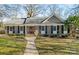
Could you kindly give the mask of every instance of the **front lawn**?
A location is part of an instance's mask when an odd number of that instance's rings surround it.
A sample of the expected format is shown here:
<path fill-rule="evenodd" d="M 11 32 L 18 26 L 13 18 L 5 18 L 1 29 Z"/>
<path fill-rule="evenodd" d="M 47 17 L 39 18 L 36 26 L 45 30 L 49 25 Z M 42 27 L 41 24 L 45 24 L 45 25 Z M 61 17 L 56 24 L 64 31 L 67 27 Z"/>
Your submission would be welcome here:
<path fill-rule="evenodd" d="M 38 38 L 35 40 L 36 46 L 40 55 L 68 55 L 75 54 L 79 54 L 79 40 L 70 39 L 66 39 L 54 38 L 44 37 L 40 37 L 42 38 Z"/>
<path fill-rule="evenodd" d="M 0 37 L 0 55 L 18 55 L 23 54 L 25 49 L 26 43 L 25 39 L 23 37 L 15 36 L 3 36 L 5 37 Z"/>

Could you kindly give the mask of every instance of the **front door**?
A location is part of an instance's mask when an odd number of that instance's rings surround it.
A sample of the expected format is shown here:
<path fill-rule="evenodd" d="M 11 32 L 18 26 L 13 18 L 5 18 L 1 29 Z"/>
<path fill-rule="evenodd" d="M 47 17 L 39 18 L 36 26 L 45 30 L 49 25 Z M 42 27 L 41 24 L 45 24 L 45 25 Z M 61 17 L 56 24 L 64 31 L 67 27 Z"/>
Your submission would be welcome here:
<path fill-rule="evenodd" d="M 30 34 L 34 34 L 35 30 L 35 26 L 29 26 L 28 29 L 28 33 Z"/>

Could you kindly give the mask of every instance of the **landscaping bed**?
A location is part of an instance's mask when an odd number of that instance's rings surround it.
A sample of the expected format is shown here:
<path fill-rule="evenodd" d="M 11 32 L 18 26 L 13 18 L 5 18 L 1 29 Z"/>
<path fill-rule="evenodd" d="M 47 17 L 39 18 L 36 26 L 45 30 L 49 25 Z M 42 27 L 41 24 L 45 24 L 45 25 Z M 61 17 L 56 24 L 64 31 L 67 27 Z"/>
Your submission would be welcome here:
<path fill-rule="evenodd" d="M 22 35 L 22 37 L 20 36 L 4 36 L 0 37 L 0 55 L 22 55 L 24 52 L 26 45 L 26 41 Z"/>
<path fill-rule="evenodd" d="M 77 54 L 78 56 L 79 52 L 79 40 L 69 39 L 56 38 L 44 37 L 40 37 L 35 40 L 36 46 L 40 55 L 68 55 Z"/>

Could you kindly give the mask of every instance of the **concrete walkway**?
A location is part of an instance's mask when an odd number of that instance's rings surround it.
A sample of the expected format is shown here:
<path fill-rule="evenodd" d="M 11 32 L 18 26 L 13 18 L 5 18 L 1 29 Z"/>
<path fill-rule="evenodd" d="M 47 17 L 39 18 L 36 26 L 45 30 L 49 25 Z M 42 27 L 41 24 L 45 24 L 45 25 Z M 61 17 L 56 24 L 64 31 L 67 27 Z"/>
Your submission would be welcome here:
<path fill-rule="evenodd" d="M 27 41 L 27 44 L 24 55 L 38 55 L 38 52 L 36 48 L 34 40 L 37 38 L 35 37 L 25 37 Z"/>

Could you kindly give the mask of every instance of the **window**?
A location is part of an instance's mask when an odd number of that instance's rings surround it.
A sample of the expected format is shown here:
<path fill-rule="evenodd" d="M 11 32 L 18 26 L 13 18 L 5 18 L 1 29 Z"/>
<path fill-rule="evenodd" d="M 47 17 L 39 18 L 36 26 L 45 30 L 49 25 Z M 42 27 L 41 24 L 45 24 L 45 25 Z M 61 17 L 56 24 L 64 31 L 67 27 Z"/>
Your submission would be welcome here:
<path fill-rule="evenodd" d="M 10 31 L 14 30 L 13 29 L 13 27 L 10 27 Z"/>
<path fill-rule="evenodd" d="M 64 25 L 64 31 L 67 31 L 67 29 Z"/>
<path fill-rule="evenodd" d="M 44 26 L 41 26 L 41 30 L 44 31 Z"/>
<path fill-rule="evenodd" d="M 23 26 L 22 27 L 21 25 L 20 30 L 23 31 Z"/>
<path fill-rule="evenodd" d="M 56 26 L 53 26 L 53 31 L 56 31 Z"/>

